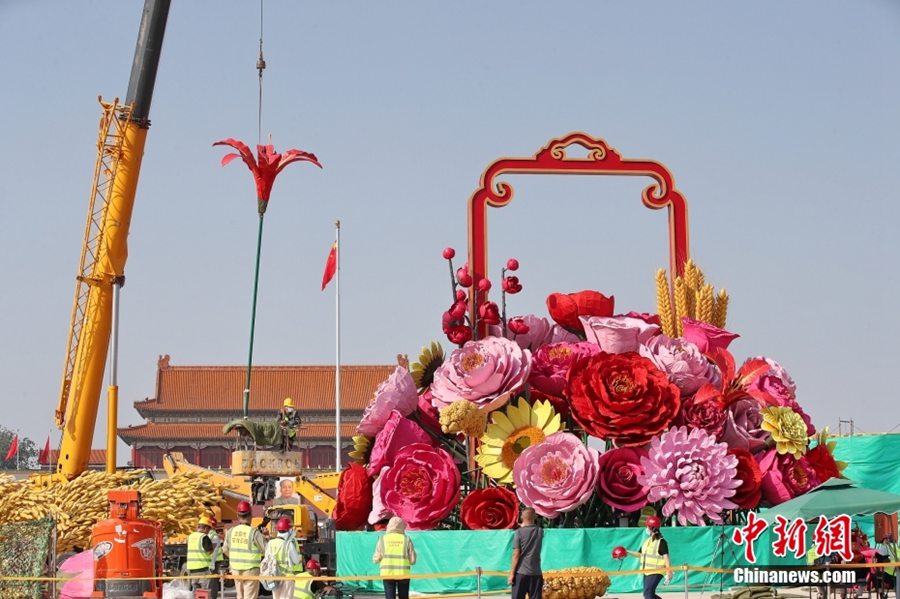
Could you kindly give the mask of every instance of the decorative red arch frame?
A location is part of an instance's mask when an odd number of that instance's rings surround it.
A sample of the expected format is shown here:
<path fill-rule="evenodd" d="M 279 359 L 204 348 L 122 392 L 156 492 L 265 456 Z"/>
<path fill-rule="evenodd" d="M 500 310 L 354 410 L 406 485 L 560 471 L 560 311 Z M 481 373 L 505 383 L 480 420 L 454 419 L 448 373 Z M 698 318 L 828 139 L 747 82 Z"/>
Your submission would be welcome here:
<path fill-rule="evenodd" d="M 513 200 L 514 190 L 509 183 L 494 180 L 503 174 L 562 174 L 647 176 L 655 181 L 644 189 L 641 195 L 644 206 L 653 209 L 668 208 L 669 240 L 669 263 L 671 276 L 683 274 L 683 268 L 689 256 L 687 201 L 675 187 L 673 176 L 666 167 L 655 161 L 636 159 L 625 159 L 605 141 L 580 132 L 574 132 L 562 138 L 552 140 L 531 158 L 502 158 L 493 162 L 481 175 L 481 187 L 474 192 L 469 201 L 468 224 L 468 261 L 475 285 L 488 274 L 488 236 L 487 207 L 504 207 Z M 589 151 L 586 158 L 571 158 L 567 156 L 567 148 L 575 143 Z M 470 314 L 474 321 L 477 308 L 476 300 L 485 301 L 484 294 L 472 293 L 470 299 Z"/>

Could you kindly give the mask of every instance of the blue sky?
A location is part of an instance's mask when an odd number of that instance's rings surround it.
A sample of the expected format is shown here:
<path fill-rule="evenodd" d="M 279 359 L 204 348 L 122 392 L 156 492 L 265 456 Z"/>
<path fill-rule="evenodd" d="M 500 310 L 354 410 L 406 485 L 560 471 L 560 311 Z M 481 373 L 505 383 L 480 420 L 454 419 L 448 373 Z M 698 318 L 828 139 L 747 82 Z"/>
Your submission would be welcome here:
<path fill-rule="evenodd" d="M 858 430 L 874 432 L 900 428 L 895 399 L 900 284 L 897 273 L 900 172 L 900 4 L 889 0 L 717 2 L 275 2 L 265 5 L 266 70 L 262 128 L 279 149 L 296 147 L 317 153 L 325 168 L 290 166 L 276 183 L 266 221 L 257 327 L 257 364 L 316 364 L 333 362 L 333 292 L 318 289 L 336 218 L 342 219 L 344 363 L 386 363 L 441 336 L 439 321 L 450 291 L 440 249 L 449 245 L 465 253 L 466 203 L 484 168 L 499 156 L 530 156 L 550 139 L 578 129 L 606 140 L 626 157 L 652 158 L 668 166 L 689 202 L 692 254 L 712 282 L 732 294 L 728 327 L 743 336 L 731 346 L 738 360 L 762 354 L 782 362 L 798 383 L 798 399 L 820 427 L 853 418 Z M 151 113 L 152 120 L 134 212 L 122 309 L 120 387 L 122 424 L 140 422 L 129 403 L 153 395 L 157 355 L 170 353 L 174 364 L 241 364 L 246 358 L 256 224 L 254 192 L 249 174 L 239 162 L 221 169 L 215 139 L 256 140 L 258 2 L 173 2 Z M 0 3 L 0 132 L 0 254 L 2 258 L 0 371 L 7 409 L 1 423 L 43 443 L 53 417 L 95 152 L 98 95 L 125 97 L 142 2 L 26 2 Z M 491 213 L 491 263 L 495 272 L 508 256 L 518 257 L 525 291 L 510 302 L 511 313 L 542 312 L 546 293 L 591 288 L 615 295 L 621 311 L 654 309 L 653 275 L 668 262 L 665 212 L 646 210 L 639 201 L 644 179 L 517 177 L 514 203 Z"/>

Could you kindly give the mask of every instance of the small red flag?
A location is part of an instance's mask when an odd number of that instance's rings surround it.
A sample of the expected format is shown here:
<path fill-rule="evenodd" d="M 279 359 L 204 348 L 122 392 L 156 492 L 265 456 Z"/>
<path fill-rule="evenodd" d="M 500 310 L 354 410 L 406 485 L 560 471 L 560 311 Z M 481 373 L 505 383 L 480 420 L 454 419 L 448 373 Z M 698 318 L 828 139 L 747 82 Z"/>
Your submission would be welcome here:
<path fill-rule="evenodd" d="M 50 437 L 48 434 L 48 438 L 44 447 L 39 454 L 38 461 L 39 465 L 48 465 L 50 457 Z"/>
<path fill-rule="evenodd" d="M 16 433 L 13 438 L 8 451 L 4 460 L 7 461 L 11 459 L 16 455 L 18 448 L 18 437 Z"/>
<path fill-rule="evenodd" d="M 337 242 L 334 242 L 329 253 L 324 271 L 321 288 L 323 291 L 335 275 L 337 267 Z"/>

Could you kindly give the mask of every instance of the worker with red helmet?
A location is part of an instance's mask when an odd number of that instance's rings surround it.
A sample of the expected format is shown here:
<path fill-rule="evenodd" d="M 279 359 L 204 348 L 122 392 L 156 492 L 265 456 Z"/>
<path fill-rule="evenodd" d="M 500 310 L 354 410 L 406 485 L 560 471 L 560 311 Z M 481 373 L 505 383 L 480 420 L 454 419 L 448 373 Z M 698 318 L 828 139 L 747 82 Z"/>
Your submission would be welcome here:
<path fill-rule="evenodd" d="M 273 556 L 276 562 L 279 576 L 291 576 L 295 571 L 295 567 L 302 563 L 302 557 L 299 552 L 291 519 L 283 517 L 276 522 L 277 537 L 269 541 L 267 545 L 264 560 Z M 272 587 L 272 599 L 292 599 L 294 588 L 294 579 L 279 580 L 273 585 L 266 585 Z"/>
<path fill-rule="evenodd" d="M 640 559 L 640 570 L 645 571 L 643 582 L 643 599 L 661 599 L 656 593 L 657 588 L 664 577 L 659 571 L 665 568 L 665 578 L 667 585 L 671 578 L 671 568 L 668 544 L 661 534 L 660 530 L 661 522 L 657 516 L 649 516 L 646 521 L 645 531 L 647 538 L 643 543 L 640 551 L 627 551 L 627 554 Z"/>
<path fill-rule="evenodd" d="M 260 572 L 259 568 L 266 545 L 266 541 L 261 531 L 257 528 L 251 526 L 252 507 L 248 501 L 240 501 L 237 506 L 237 512 L 240 523 L 228 530 L 223 547 L 223 552 L 229 556 L 229 565 L 231 574 L 240 577 L 253 577 L 258 576 Z M 259 592 L 259 583 L 256 579 L 247 580 L 235 579 L 235 587 L 238 599 L 257 599 Z"/>
<path fill-rule="evenodd" d="M 314 559 L 309 559 L 306 563 L 304 571 L 297 573 L 297 577 L 294 583 L 292 599 L 314 599 L 318 590 L 324 587 L 322 581 L 314 581 L 312 577 L 318 577 L 321 573 L 320 563 Z"/>
<path fill-rule="evenodd" d="M 217 599 L 220 588 L 219 579 L 206 576 L 214 573 L 214 545 L 209 534 L 213 527 L 213 519 L 206 515 L 202 515 L 198 520 L 196 530 L 189 535 L 187 541 L 187 559 L 185 565 L 188 572 L 195 575 L 203 575 L 204 578 L 191 579 L 191 586 L 195 589 L 201 588 L 210 590 L 210 599 Z"/>

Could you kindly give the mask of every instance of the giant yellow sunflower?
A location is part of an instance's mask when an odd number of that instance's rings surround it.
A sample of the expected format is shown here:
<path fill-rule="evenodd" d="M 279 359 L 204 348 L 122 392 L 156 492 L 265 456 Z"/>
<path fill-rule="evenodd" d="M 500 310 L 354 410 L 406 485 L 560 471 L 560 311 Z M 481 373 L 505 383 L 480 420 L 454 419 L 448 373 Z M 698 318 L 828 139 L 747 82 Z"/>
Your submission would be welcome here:
<path fill-rule="evenodd" d="M 517 405 L 510 403 L 505 410 L 491 412 L 491 423 L 482 437 L 475 460 L 482 468 L 484 474 L 500 483 L 509 483 L 513 481 L 512 471 L 513 465 L 521 452 L 528 447 L 541 442 L 545 437 L 562 429 L 561 420 L 549 401 L 537 401 L 532 407 L 524 398 L 520 398 Z"/>

